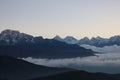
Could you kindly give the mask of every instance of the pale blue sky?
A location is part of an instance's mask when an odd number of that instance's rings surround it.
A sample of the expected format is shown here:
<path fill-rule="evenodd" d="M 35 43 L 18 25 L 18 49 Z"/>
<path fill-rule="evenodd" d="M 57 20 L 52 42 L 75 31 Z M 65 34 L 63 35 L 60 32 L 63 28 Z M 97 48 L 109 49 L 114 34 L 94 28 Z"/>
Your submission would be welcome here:
<path fill-rule="evenodd" d="M 92 37 L 92 36 L 96 36 L 109 37 L 113 35 L 120 35 L 120 0 L 0 0 L 0 31 L 4 30 L 5 29 L 12 29 L 17 30 L 36 36 L 41 36 L 45 37 L 50 38 L 54 37 L 55 35 L 59 35 L 62 37 L 64 37 L 68 35 L 73 36 L 79 39 L 85 36 Z"/>

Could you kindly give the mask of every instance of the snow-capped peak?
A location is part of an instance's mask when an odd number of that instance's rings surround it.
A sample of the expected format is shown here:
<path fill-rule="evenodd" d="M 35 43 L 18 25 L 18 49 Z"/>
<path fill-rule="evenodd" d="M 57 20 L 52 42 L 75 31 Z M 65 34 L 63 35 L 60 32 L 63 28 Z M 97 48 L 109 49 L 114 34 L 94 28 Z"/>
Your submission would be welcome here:
<path fill-rule="evenodd" d="M 56 35 L 53 39 L 64 42 L 64 41 L 60 36 Z"/>
<path fill-rule="evenodd" d="M 16 36 L 20 34 L 20 32 L 15 30 L 5 29 L 7 30 L 2 31 L 1 34 L 2 36 L 6 36 L 10 35 L 15 37 Z"/>
<path fill-rule="evenodd" d="M 118 35 L 111 37 L 110 40 L 112 42 L 120 42 L 120 35 Z"/>
<path fill-rule="evenodd" d="M 20 33 L 19 31 L 7 29 L 3 31 L 2 31 L 0 35 L 0 40 L 1 40 L 8 44 L 12 44 L 16 43 L 20 41 L 27 42 L 32 40 L 30 39 L 34 38 L 30 35 L 24 34 L 26 33 Z"/>
<path fill-rule="evenodd" d="M 69 44 L 77 44 L 78 42 L 79 41 L 75 38 L 71 36 L 68 36 L 64 38 L 64 41 Z"/>

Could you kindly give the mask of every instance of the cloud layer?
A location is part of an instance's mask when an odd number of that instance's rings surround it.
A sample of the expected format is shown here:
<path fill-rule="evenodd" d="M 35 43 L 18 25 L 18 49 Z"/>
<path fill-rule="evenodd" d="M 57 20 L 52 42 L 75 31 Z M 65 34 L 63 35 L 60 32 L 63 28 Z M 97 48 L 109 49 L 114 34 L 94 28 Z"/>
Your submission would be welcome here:
<path fill-rule="evenodd" d="M 82 58 L 78 57 L 77 58 L 61 59 L 37 59 L 29 57 L 28 58 L 24 58 L 22 59 L 39 65 L 43 65 L 53 67 L 64 67 L 77 69 L 81 70 L 85 70 L 91 72 L 98 72 L 113 73 L 120 73 L 120 53 L 108 53 L 104 54 L 97 54 L 97 56 L 86 57 Z"/>
<path fill-rule="evenodd" d="M 84 44 L 83 45 L 79 45 L 87 49 L 92 49 L 93 51 L 106 53 L 119 53 L 120 51 L 120 46 L 115 45 L 102 47 L 97 47 Z"/>

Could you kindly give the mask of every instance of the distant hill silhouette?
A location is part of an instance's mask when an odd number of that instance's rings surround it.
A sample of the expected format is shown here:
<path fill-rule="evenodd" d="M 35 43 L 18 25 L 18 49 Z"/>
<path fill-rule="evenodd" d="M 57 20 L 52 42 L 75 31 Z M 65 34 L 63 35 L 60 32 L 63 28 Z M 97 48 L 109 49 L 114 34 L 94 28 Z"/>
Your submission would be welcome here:
<path fill-rule="evenodd" d="M 112 74 L 98 73 L 90 73 L 83 71 L 70 71 L 62 73 L 61 73 L 46 77 L 41 78 L 31 79 L 32 80 L 120 80 L 120 74 Z"/>
<path fill-rule="evenodd" d="M 41 66 L 37 65 L 24 61 L 20 59 L 16 59 L 12 57 L 4 56 L 0 56 L 0 80 L 26 80 L 39 77 L 44 77 L 50 75 L 52 75 L 58 73 L 65 72 L 73 70 L 71 69 L 60 68 L 56 68 Z"/>

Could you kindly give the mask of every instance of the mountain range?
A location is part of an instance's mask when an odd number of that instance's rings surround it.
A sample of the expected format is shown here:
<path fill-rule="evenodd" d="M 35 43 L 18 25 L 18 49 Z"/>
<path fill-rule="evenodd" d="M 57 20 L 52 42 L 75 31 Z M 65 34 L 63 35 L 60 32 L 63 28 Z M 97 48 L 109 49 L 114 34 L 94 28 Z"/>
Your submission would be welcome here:
<path fill-rule="evenodd" d="M 20 32 L 15 30 L 5 29 L 7 30 L 2 31 L 0 34 L 0 55 L 4 55 L 16 57 L 28 57 L 45 58 L 66 58 L 77 57 L 94 56 L 94 52 L 92 50 L 88 49 L 86 49 L 75 44 L 68 44 L 64 42 L 59 41 L 54 39 L 44 39 L 44 38 L 40 36 L 38 37 L 34 37 L 31 35 L 30 35 L 23 33 Z"/>
<path fill-rule="evenodd" d="M 33 35 L 27 35 L 29 34 L 19 32 L 19 31 L 7 29 L 7 30 L 2 31 L 0 34 L 0 80 L 120 80 L 120 74 L 116 74 L 98 73 L 92 73 L 84 71 L 72 69 L 64 68 L 49 67 L 40 65 L 33 64 L 29 62 L 22 60 L 21 58 L 29 57 L 40 58 L 51 58 L 49 59 L 58 58 L 56 59 L 63 58 L 69 58 L 80 57 L 95 56 L 95 52 L 89 49 L 85 49 L 85 48 L 78 46 L 80 45 L 84 43 L 84 42 L 90 44 L 89 41 L 93 40 L 92 41 L 95 43 L 95 41 L 98 46 L 103 47 L 100 44 L 98 45 L 99 42 L 96 42 L 97 39 L 97 41 L 101 40 L 101 43 L 106 42 L 107 46 L 109 41 L 110 44 L 109 45 L 117 44 L 118 45 L 119 40 L 119 36 L 115 36 L 110 38 L 111 39 L 105 39 L 108 41 L 104 41 L 104 39 L 99 37 L 91 39 L 92 40 L 89 39 L 86 36 L 84 39 L 78 40 L 73 37 L 69 36 L 63 39 L 58 36 L 52 39 L 45 39 L 41 36 L 37 37 L 31 36 Z M 93 45 L 93 43 L 91 42 L 92 44 L 90 45 Z"/>
<path fill-rule="evenodd" d="M 73 44 L 82 45 L 84 44 L 98 47 L 110 46 L 114 45 L 118 45 L 119 47 L 120 43 L 120 35 L 115 35 L 117 36 L 113 36 L 109 38 L 104 38 L 97 36 L 98 37 L 93 37 L 90 39 L 87 37 L 81 38 L 83 39 L 78 40 L 75 38 L 71 36 L 68 36 L 64 38 L 58 37 L 60 36 L 55 36 L 53 39 L 60 41 L 65 42 L 69 44 Z"/>

